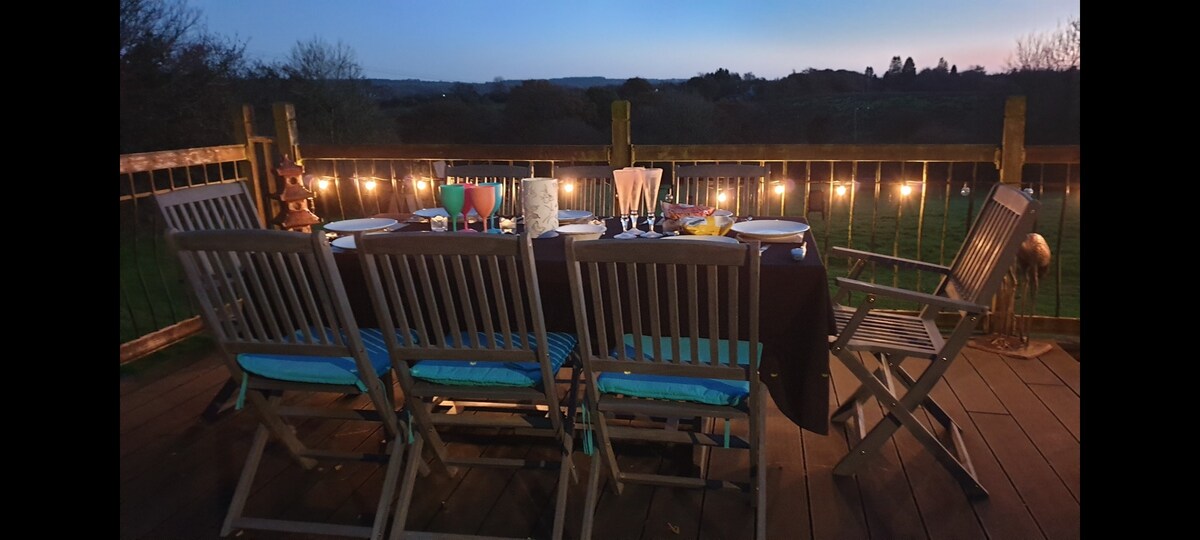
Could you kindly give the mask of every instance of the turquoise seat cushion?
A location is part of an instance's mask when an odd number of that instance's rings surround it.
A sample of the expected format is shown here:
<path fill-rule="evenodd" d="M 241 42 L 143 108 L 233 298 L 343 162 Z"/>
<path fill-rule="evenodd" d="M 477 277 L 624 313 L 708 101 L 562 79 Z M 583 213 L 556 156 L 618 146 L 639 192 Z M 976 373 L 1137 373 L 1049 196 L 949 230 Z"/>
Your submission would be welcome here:
<path fill-rule="evenodd" d="M 499 362 L 456 360 L 422 360 L 415 363 L 410 370 L 413 377 L 437 384 L 471 386 L 532 387 L 542 383 L 540 365 L 536 362 Z M 550 332 L 546 334 L 552 374 L 556 374 L 576 346 L 577 338 L 573 334 Z M 505 338 L 503 334 L 493 333 L 490 338 L 487 334 L 478 331 L 477 335 L 481 345 L 491 345 L 494 341 L 502 346 L 508 345 L 506 339 L 515 340 L 514 344 L 523 344 L 519 334 L 514 333 Z M 446 336 L 447 343 L 457 346 L 470 346 L 469 332 L 462 332 L 458 341 L 452 336 Z M 529 332 L 524 336 L 536 351 L 536 336 Z"/>
<path fill-rule="evenodd" d="M 597 389 L 602 393 L 623 395 L 635 397 L 694 402 L 715 405 L 738 406 L 749 396 L 749 381 L 641 374 L 605 372 L 598 377 Z M 709 339 L 699 338 L 696 358 L 691 355 L 691 345 L 689 340 L 681 340 L 679 358 L 706 364 L 711 361 Z M 739 341 L 737 345 L 737 365 L 749 366 L 749 342 Z M 730 365 L 728 354 L 729 341 L 718 340 L 718 363 L 726 366 Z M 669 338 L 661 338 L 660 345 L 663 360 L 675 359 Z M 636 357 L 633 335 L 626 334 L 623 339 L 626 357 Z M 642 336 L 643 353 L 647 359 L 653 359 L 653 337 Z M 618 351 L 614 348 L 609 354 L 615 358 Z M 761 358 L 761 346 L 758 353 Z"/>
<path fill-rule="evenodd" d="M 237 360 L 242 369 L 253 374 L 267 378 L 286 381 L 325 384 L 355 385 L 360 382 L 357 366 L 352 357 L 333 357 L 298 355 L 242 353 L 237 356 Z M 386 344 L 379 329 L 360 329 L 360 335 L 364 343 L 364 348 L 377 376 L 383 376 L 391 366 Z"/>

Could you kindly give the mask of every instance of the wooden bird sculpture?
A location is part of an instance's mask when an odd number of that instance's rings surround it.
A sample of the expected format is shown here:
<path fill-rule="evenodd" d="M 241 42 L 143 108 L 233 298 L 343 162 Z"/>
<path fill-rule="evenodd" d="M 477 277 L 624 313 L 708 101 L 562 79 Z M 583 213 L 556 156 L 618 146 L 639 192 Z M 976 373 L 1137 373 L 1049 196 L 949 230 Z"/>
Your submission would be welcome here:
<path fill-rule="evenodd" d="M 1028 343 L 1028 336 L 1029 320 L 1036 308 L 1036 300 L 1039 280 L 1047 274 L 1051 261 L 1051 250 L 1044 237 L 1036 233 L 1028 233 L 1019 247 L 1017 257 L 1017 266 L 1019 270 L 1022 284 L 1020 313 L 1022 321 L 1018 325 L 1017 331 L 1023 345 Z M 1027 299 L 1030 305 L 1027 311 Z"/>

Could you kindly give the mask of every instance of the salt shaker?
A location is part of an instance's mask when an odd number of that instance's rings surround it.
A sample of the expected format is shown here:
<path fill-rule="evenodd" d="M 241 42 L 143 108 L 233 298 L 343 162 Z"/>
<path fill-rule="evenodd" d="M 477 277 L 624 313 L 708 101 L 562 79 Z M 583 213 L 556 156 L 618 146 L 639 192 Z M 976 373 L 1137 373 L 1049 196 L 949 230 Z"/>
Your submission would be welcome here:
<path fill-rule="evenodd" d="M 790 252 L 793 259 L 798 261 L 803 259 L 806 255 L 806 243 L 802 243 L 799 247 L 791 249 Z"/>

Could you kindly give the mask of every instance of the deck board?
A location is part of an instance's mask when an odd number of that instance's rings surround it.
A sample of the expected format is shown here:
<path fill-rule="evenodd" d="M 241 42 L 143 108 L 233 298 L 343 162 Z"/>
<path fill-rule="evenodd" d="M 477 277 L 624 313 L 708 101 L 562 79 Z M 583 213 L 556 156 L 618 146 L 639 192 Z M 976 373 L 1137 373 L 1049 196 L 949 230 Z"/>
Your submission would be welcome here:
<path fill-rule="evenodd" d="M 768 525 L 769 538 L 830 539 L 922 538 L 1077 538 L 1080 533 L 1079 492 L 1079 364 L 1072 356 L 1057 348 L 1036 360 L 1019 360 L 971 350 L 957 358 L 946 378 L 931 394 L 963 428 L 965 441 L 990 498 L 970 502 L 950 476 L 903 427 L 857 477 L 833 477 L 831 470 L 847 450 L 847 439 L 840 425 L 824 436 L 798 429 L 767 403 Z M 234 411 L 211 423 L 199 415 L 227 376 L 215 356 L 179 363 L 177 370 L 149 370 L 121 379 L 121 539 L 207 539 L 217 535 L 256 424 L 251 411 Z M 556 478 L 554 471 L 474 469 L 452 478 L 436 473 L 419 479 L 409 525 L 422 530 L 543 537 L 550 524 Z M 745 493 L 674 489 L 628 483 L 620 497 L 610 492 L 605 474 L 592 537 L 662 539 L 748 538 L 753 528 L 753 510 Z M 279 517 L 308 516 L 343 523 L 370 524 L 382 478 L 381 466 L 346 462 L 340 470 L 323 461 L 321 471 L 302 471 L 276 442 L 269 446 L 247 508 L 250 515 L 277 512 Z M 356 422 L 308 420 L 297 425 L 302 441 L 369 450 L 381 437 L 377 427 Z M 554 448 L 498 435 L 448 439 L 448 452 L 461 456 L 498 455 L 554 457 Z M 623 467 L 635 472 L 678 471 L 688 460 L 641 445 L 623 445 L 618 455 Z M 590 460 L 580 450 L 574 457 L 582 481 L 570 487 L 564 538 L 577 539 Z M 744 479 L 745 452 L 712 451 L 709 474 L 732 479 Z M 841 363 L 832 358 L 831 407 L 858 385 Z M 241 530 L 238 539 L 316 539 L 328 537 Z M 882 416 L 881 408 L 872 400 L 866 410 L 871 421 Z M 291 398 L 314 405 L 336 396 Z M 924 367 L 912 359 L 905 365 L 914 375 Z"/>
<path fill-rule="evenodd" d="M 1012 417 L 1036 446 L 1040 453 L 1053 469 L 1067 489 L 1073 494 L 1075 501 L 1079 501 L 1080 473 L 1080 454 L 1079 441 L 1043 403 L 1036 395 L 1009 367 L 998 354 L 979 351 L 972 351 L 965 356 L 999 396 L 1003 396 Z"/>

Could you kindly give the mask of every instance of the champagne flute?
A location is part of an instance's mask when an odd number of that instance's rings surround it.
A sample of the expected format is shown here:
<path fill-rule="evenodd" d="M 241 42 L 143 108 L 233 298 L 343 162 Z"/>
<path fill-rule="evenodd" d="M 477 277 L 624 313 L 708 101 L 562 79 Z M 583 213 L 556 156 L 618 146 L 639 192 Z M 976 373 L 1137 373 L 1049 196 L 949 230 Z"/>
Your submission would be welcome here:
<path fill-rule="evenodd" d="M 464 203 L 464 189 L 462 184 L 447 184 L 439 187 L 442 201 L 442 206 L 447 212 L 451 221 L 451 231 L 457 231 L 457 220 L 462 210 Z"/>
<path fill-rule="evenodd" d="M 631 205 L 634 195 L 634 186 L 638 172 L 636 169 L 626 168 L 613 171 L 613 177 L 617 195 L 618 214 L 621 220 L 622 228 L 622 234 L 627 235 L 623 238 L 628 238 L 634 236 L 629 231 L 629 225 L 628 218 Z"/>
<path fill-rule="evenodd" d="M 472 204 L 481 217 L 490 215 L 495 209 L 497 205 L 496 190 L 487 186 L 483 186 L 467 191 Z M 489 233 L 488 218 L 482 219 L 484 233 Z"/>
<path fill-rule="evenodd" d="M 637 167 L 632 188 L 632 193 L 630 209 L 630 217 L 632 224 L 631 228 L 628 232 L 634 235 L 639 236 L 645 234 L 638 228 L 639 210 L 646 183 L 646 170 L 641 167 Z"/>
<path fill-rule="evenodd" d="M 662 168 L 651 168 L 645 170 L 645 180 L 642 185 L 643 193 L 647 202 L 647 219 L 649 227 L 649 231 L 643 234 L 644 237 L 651 238 L 657 238 L 662 236 L 662 233 L 655 232 L 654 227 L 656 216 L 656 211 L 657 201 L 663 170 Z"/>

